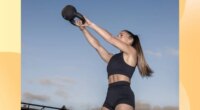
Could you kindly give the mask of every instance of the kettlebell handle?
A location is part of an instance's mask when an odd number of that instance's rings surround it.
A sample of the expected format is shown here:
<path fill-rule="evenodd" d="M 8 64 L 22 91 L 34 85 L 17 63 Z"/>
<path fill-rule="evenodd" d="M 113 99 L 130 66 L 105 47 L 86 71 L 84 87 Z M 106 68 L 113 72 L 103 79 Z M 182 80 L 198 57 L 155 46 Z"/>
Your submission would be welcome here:
<path fill-rule="evenodd" d="M 74 19 L 69 20 L 71 24 L 76 25 L 74 26 L 78 26 L 75 24 L 75 20 L 74 20 L 76 17 L 80 19 L 82 22 L 83 25 L 86 21 L 83 15 L 77 12 L 73 15 L 75 15 Z"/>

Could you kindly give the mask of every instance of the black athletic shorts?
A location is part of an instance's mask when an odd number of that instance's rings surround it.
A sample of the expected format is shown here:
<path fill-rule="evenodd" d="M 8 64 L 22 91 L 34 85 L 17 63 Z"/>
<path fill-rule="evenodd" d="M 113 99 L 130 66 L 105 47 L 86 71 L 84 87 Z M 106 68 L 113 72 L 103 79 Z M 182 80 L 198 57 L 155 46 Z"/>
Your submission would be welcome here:
<path fill-rule="evenodd" d="M 119 82 L 115 82 L 110 84 L 109 85 L 106 98 L 104 104 L 102 105 L 110 110 L 114 110 L 117 105 L 120 104 L 127 104 L 133 107 L 134 109 L 135 107 L 135 98 L 134 93 L 131 89 L 130 87 L 130 83 L 125 81 L 117 81 Z"/>

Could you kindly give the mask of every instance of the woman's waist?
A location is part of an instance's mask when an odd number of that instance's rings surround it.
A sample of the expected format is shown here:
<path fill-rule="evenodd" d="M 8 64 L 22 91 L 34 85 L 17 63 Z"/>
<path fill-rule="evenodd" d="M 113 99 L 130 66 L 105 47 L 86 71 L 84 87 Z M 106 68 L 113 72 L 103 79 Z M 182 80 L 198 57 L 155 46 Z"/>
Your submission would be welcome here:
<path fill-rule="evenodd" d="M 128 76 L 121 74 L 111 74 L 113 75 L 109 75 L 108 80 L 109 85 L 110 84 L 113 83 L 120 82 L 123 81 L 121 82 L 126 82 L 130 83 L 130 79 L 131 80 Z"/>
<path fill-rule="evenodd" d="M 122 75 L 128 77 L 130 80 L 131 78 L 133 74 L 134 73 L 124 72 L 111 72 L 113 73 L 108 73 L 108 78 L 113 75 L 119 77 L 117 76 L 122 77 L 119 75 Z"/>
<path fill-rule="evenodd" d="M 111 88 L 117 88 L 115 87 L 120 88 L 122 87 L 122 88 L 126 87 L 130 88 L 130 82 L 126 81 L 116 81 L 118 82 L 109 83 L 108 87 Z"/>

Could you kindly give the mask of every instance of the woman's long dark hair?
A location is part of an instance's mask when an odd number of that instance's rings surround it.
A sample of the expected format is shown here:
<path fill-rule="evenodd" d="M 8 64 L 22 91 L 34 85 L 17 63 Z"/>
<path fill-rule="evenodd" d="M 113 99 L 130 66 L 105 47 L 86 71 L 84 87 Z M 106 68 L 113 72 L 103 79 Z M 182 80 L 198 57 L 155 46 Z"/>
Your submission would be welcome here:
<path fill-rule="evenodd" d="M 134 40 L 132 44 L 132 46 L 136 49 L 137 53 L 137 65 L 141 76 L 143 77 L 147 76 L 145 77 L 149 77 L 152 76 L 153 70 L 150 68 L 145 59 L 142 48 L 140 42 L 138 35 L 136 35 L 131 32 L 127 30 L 123 30 L 126 32 L 131 36 Z"/>

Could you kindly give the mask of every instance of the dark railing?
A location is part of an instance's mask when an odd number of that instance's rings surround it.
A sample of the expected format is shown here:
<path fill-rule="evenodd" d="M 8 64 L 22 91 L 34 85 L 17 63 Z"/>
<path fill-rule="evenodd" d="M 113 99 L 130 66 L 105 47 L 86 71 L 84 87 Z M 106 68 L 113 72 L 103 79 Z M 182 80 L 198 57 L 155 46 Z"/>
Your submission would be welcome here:
<path fill-rule="evenodd" d="M 21 105 L 21 110 L 43 110 L 48 109 L 46 110 L 51 109 L 64 110 L 70 110 L 68 109 L 63 105 L 61 108 L 48 106 L 43 105 L 33 104 L 29 103 L 21 102 L 22 106 Z M 40 109 L 38 109 L 39 106 Z M 37 108 L 36 109 L 36 107 L 37 107 Z"/>

